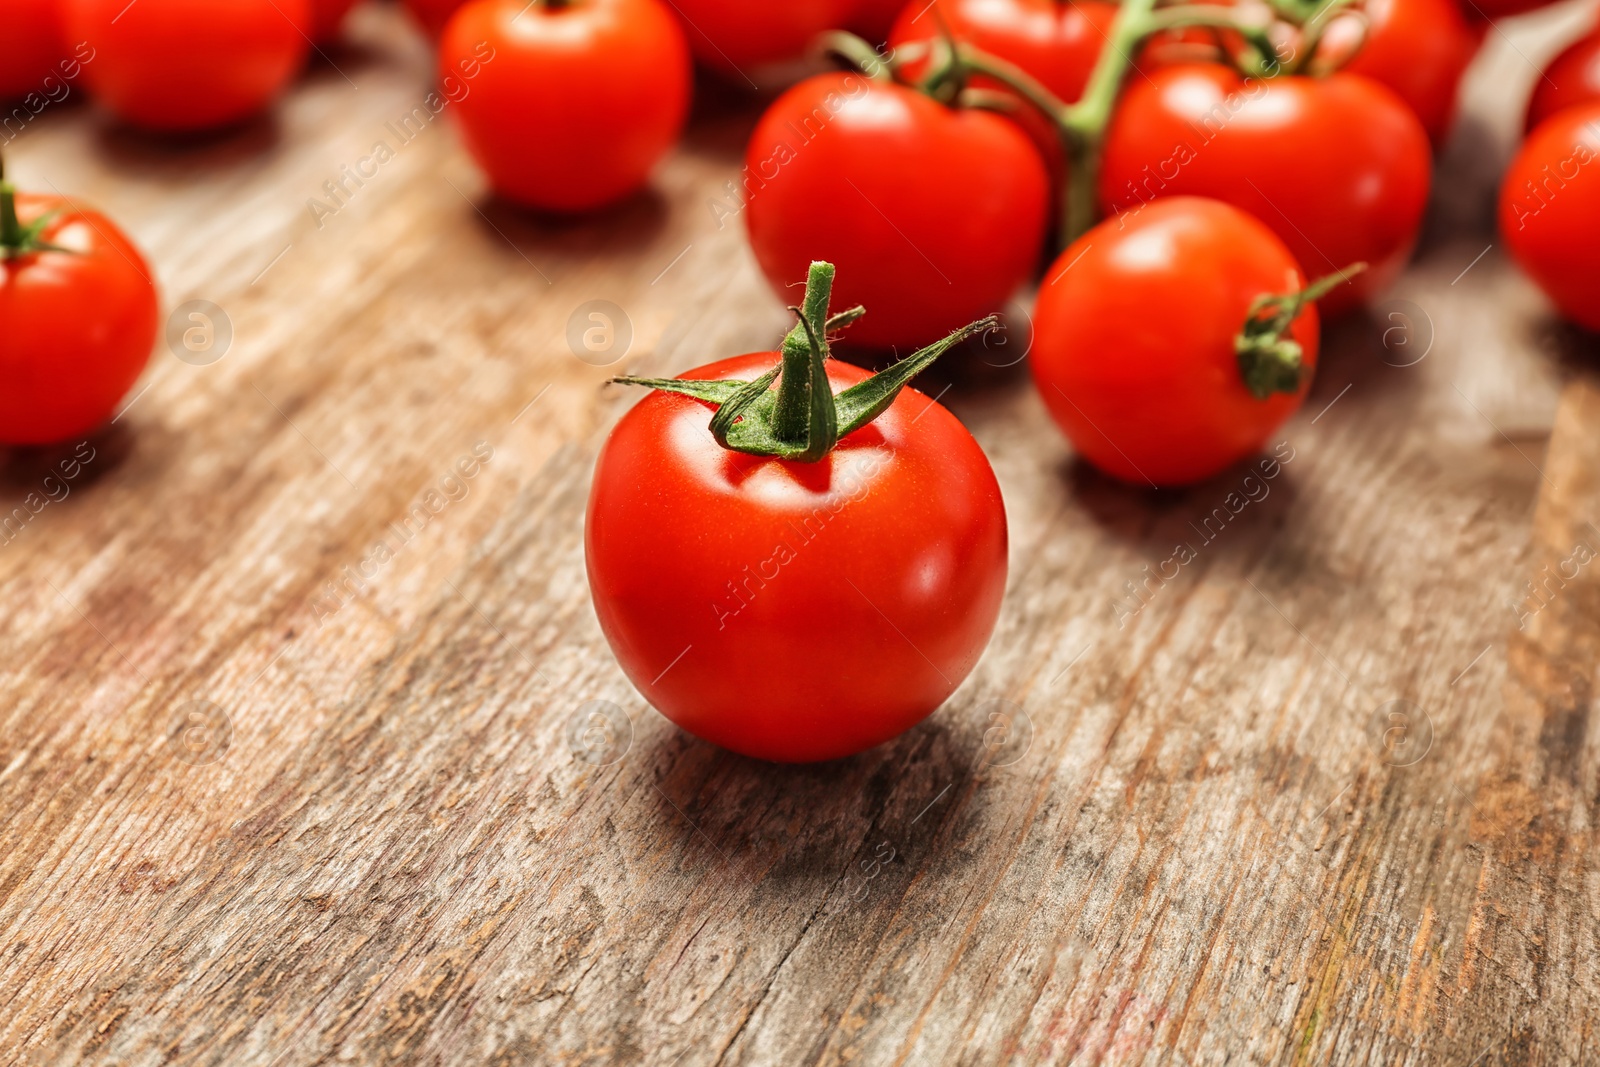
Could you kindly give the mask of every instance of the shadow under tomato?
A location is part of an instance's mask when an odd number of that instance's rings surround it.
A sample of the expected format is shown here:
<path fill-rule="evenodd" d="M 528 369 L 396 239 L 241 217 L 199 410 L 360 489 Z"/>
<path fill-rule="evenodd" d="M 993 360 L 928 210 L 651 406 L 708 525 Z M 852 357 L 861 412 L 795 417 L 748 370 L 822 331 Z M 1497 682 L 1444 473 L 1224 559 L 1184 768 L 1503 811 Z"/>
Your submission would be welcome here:
<path fill-rule="evenodd" d="M 46 483 L 47 478 L 66 483 L 69 493 L 56 503 L 66 505 L 76 491 L 90 486 L 115 471 L 133 454 L 139 436 L 122 424 L 105 426 L 82 437 L 50 445 L 0 448 L 0 512 L 8 513 L 31 493 L 46 495 L 56 490 Z M 75 470 L 70 479 L 65 475 Z M 84 453 L 85 446 L 93 452 Z"/>
<path fill-rule="evenodd" d="M 497 244 L 509 243 L 545 270 L 535 253 L 598 259 L 636 254 L 639 248 L 649 245 L 660 233 L 668 220 L 669 207 L 661 194 L 651 186 L 614 204 L 586 213 L 553 213 L 530 208 L 491 193 L 476 203 L 478 211 L 472 213 L 474 223 L 485 229 Z"/>
<path fill-rule="evenodd" d="M 143 177 L 153 176 L 173 180 L 191 179 L 197 171 L 228 170 L 256 160 L 276 147 L 282 139 L 281 123 L 275 113 L 267 112 L 227 127 L 212 130 L 188 132 L 151 131 L 128 124 L 108 115 L 103 115 L 95 130 L 94 144 L 104 162 L 117 171 Z"/>
<path fill-rule="evenodd" d="M 674 727 L 654 734 L 655 740 L 640 754 L 650 762 L 654 821 L 664 837 L 681 840 L 684 865 L 731 868 L 789 894 L 805 893 L 808 906 L 837 907 L 859 860 L 885 841 L 902 862 L 893 872 L 905 877 L 915 868 L 927 877 L 931 872 L 922 866 L 929 849 L 969 788 L 982 760 L 983 731 L 961 728 L 948 705 L 896 739 L 854 756 L 814 764 L 781 764 L 752 759 L 718 748 Z"/>

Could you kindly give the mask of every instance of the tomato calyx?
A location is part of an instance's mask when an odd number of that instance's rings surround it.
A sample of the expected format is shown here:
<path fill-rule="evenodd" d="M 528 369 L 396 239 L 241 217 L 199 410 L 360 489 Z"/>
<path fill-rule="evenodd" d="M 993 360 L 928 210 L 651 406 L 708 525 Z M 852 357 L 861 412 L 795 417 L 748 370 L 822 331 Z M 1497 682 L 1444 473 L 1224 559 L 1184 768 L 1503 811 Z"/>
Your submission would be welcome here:
<path fill-rule="evenodd" d="M 829 316 L 829 303 L 836 269 L 830 262 L 811 263 L 803 306 L 792 308 L 799 320 L 782 342 L 780 364 L 752 381 L 614 378 L 616 384 L 635 385 L 690 397 L 718 406 L 709 428 L 721 447 L 746 454 L 815 463 L 826 457 L 841 439 L 874 421 L 889 408 L 909 381 L 956 345 L 969 338 L 999 328 L 998 316 L 990 315 L 901 360 L 863 382 L 834 395 L 826 371 L 829 332 L 848 325 L 866 314 L 860 306 Z"/>
<path fill-rule="evenodd" d="M 67 249 L 46 241 L 42 237 L 44 231 L 63 211 L 59 208 L 47 212 L 27 225 L 21 224 L 16 211 L 16 190 L 13 184 L 4 178 L 4 161 L 0 159 L 0 260 L 23 257 L 40 251 L 72 252 Z"/>
<path fill-rule="evenodd" d="M 1276 392 L 1297 393 L 1302 384 L 1304 354 L 1300 344 L 1288 336 L 1289 328 L 1307 306 L 1368 268 L 1366 263 L 1357 263 L 1320 279 L 1296 293 L 1262 294 L 1253 301 L 1242 331 L 1235 337 L 1235 350 L 1240 371 L 1247 388 L 1259 400 L 1267 400 Z"/>

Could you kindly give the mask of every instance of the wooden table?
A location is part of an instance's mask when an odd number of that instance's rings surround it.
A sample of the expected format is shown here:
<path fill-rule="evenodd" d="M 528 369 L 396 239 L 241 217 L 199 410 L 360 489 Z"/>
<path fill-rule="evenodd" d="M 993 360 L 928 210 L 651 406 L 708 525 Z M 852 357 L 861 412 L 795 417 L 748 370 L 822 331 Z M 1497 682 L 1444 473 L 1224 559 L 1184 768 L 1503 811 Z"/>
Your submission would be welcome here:
<path fill-rule="evenodd" d="M 1242 485 L 1242 471 L 1179 494 L 1129 490 L 1074 462 L 1010 352 L 973 356 L 945 397 L 994 458 L 1013 524 L 1009 598 L 987 658 L 948 706 L 892 745 L 831 765 L 785 769 L 734 757 L 678 732 L 623 680 L 598 630 L 583 577 L 581 533 L 589 470 L 609 425 L 637 396 L 601 384 L 620 369 L 663 374 L 774 342 L 787 316 L 758 276 L 736 219 L 719 229 L 713 204 L 736 171 L 756 105 L 708 100 L 651 195 L 587 222 L 540 221 L 487 199 L 446 118 L 426 127 L 331 213 L 308 206 L 423 99 L 430 59 L 391 11 L 364 11 L 350 47 L 315 69 L 271 122 L 197 145 L 156 144 L 70 104 L 50 109 L 8 151 L 20 183 L 94 201 L 125 222 L 156 263 L 167 307 L 205 300 L 227 315 L 232 344 L 157 356 L 145 381 L 74 480 L 0 547 L 0 834 L 0 1061 L 36 1064 L 591 1063 L 1161 1063 L 1600 1063 L 1600 730 L 1593 724 L 1600 645 L 1600 566 L 1572 564 L 1578 545 L 1600 550 L 1600 380 L 1595 342 L 1557 324 L 1497 246 L 1490 207 L 1534 71 L 1586 14 L 1565 7 L 1488 36 L 1415 269 L 1374 316 L 1334 327 L 1312 400 L 1282 436 L 1292 461 L 1208 543 L 1195 530 Z M 625 309 L 632 347 L 610 367 L 574 357 L 568 321 L 592 299 Z M 13 452 L 0 468 L 6 512 L 40 489 L 55 455 Z M 1200 550 L 1175 578 L 1144 588 L 1145 575 L 1186 539 Z"/>

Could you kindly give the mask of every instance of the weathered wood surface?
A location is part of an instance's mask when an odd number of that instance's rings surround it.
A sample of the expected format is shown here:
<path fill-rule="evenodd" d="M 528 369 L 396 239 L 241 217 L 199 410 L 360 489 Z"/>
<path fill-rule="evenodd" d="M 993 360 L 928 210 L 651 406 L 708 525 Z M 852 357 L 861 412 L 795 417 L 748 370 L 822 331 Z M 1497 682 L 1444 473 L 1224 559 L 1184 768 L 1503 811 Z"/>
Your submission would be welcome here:
<path fill-rule="evenodd" d="M 69 487 L 0 549 L 0 1060 L 9 1063 L 1129 1063 L 1600 1063 L 1600 731 L 1592 727 L 1600 646 L 1600 566 L 1583 566 L 1539 607 L 1524 587 L 1600 538 L 1600 387 L 1595 344 L 1555 323 L 1492 243 L 1491 199 L 1533 71 L 1584 14 L 1565 8 L 1489 36 L 1419 261 L 1395 296 L 1415 306 L 1335 328 L 1314 397 L 1283 436 L 1293 460 L 1208 544 L 1193 529 L 1242 484 L 1243 471 L 1185 493 L 1155 495 L 1115 485 L 1074 463 L 1019 371 L 976 366 L 945 397 L 994 457 L 1013 523 L 1011 589 L 998 634 L 975 676 L 946 708 L 893 745 L 833 765 L 785 770 L 730 756 L 682 734 L 648 709 L 622 679 L 597 631 L 582 570 L 582 508 L 594 450 L 629 398 L 600 384 L 619 368 L 664 373 L 773 342 L 786 315 L 758 280 L 737 224 L 719 230 L 708 204 L 736 170 L 753 107 L 707 104 L 652 195 L 588 223 L 536 221 L 488 200 L 446 122 L 419 135 L 319 229 L 306 205 L 427 91 L 428 57 L 388 12 L 364 12 L 352 47 L 313 73 L 271 123 L 205 145 L 152 145 L 69 105 L 42 116 L 9 150 L 17 178 L 104 205 L 151 251 L 169 305 L 208 299 L 232 319 L 232 349 L 207 367 L 160 354 L 141 394 Z M 625 362 L 595 368 L 568 350 L 567 319 L 594 298 L 626 308 L 635 336 Z M 1199 556 L 1132 614 L 1125 588 L 1187 540 Z M 39 488 L 54 456 L 4 457 L 5 511 Z M 609 740 L 587 720 L 596 699 L 620 705 L 632 726 Z M 444 501 L 420 533 L 403 543 L 390 524 Z M 332 599 L 329 587 L 365 564 L 361 590 Z"/>

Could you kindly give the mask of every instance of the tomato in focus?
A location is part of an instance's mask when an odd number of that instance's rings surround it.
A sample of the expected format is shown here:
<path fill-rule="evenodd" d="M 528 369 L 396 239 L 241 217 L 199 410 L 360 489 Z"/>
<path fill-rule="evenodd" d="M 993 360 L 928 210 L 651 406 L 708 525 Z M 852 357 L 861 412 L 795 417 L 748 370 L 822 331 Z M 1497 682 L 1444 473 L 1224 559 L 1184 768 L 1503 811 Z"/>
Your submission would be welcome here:
<path fill-rule="evenodd" d="M 1079 454 L 1106 473 L 1137 486 L 1180 487 L 1211 477 L 1258 453 L 1273 434 L 1304 402 L 1316 365 L 1319 340 L 1317 311 L 1309 305 L 1293 321 L 1288 335 L 1303 353 L 1298 388 L 1259 400 L 1246 385 L 1235 343 L 1257 297 L 1303 291 L 1307 281 L 1293 255 L 1269 228 L 1245 212 L 1215 200 L 1174 196 L 1103 222 L 1070 246 L 1048 273 L 1035 310 L 1031 367 L 1044 402 Z"/>
<path fill-rule="evenodd" d="M 1019 126 L 992 112 L 947 107 L 907 87 L 877 83 L 856 74 L 826 74 L 807 80 L 780 97 L 760 120 L 748 148 L 743 209 L 756 258 L 776 291 L 784 296 L 814 258 L 839 264 L 838 305 L 864 305 L 870 310 L 847 336 L 850 344 L 870 348 L 922 346 L 1002 306 L 1032 273 L 1044 241 L 1050 184 L 1042 157 Z"/>
<path fill-rule="evenodd" d="M 441 77 L 464 76 L 469 90 L 454 106 L 467 147 L 500 195 L 526 205 L 550 211 L 584 211 L 615 202 L 645 186 L 655 165 L 674 146 L 688 115 L 692 74 L 689 54 L 676 21 L 659 0 L 582 0 L 561 6 L 529 5 L 526 0 L 475 0 L 453 17 L 439 45 Z"/>
<path fill-rule="evenodd" d="M 122 120 L 150 130 L 174 132 L 212 129 L 240 122 L 264 110 L 303 67 L 310 45 L 311 13 L 307 0 L 136 0 L 63 0 L 69 39 L 86 43 L 95 50 L 94 60 L 83 65 L 83 77 L 93 95 Z"/>
<path fill-rule="evenodd" d="M 739 83 L 755 83 L 762 68 L 802 57 L 821 32 L 846 26 L 855 12 L 857 0 L 673 0 L 673 7 L 683 23 L 683 29 L 695 58 L 706 66 Z"/>
<path fill-rule="evenodd" d="M 1415 115 L 1390 90 L 1363 76 L 1340 72 L 1324 77 L 1289 76 L 1252 80 L 1221 64 L 1192 64 L 1163 68 L 1132 80 L 1109 129 L 1100 186 L 1103 206 L 1119 212 L 1163 196 L 1190 195 L 1216 198 L 1254 214 L 1278 234 L 1310 275 L 1320 277 L 1364 261 L 1371 269 L 1331 292 L 1322 307 L 1330 315 L 1353 309 L 1384 289 L 1401 273 L 1414 247 L 1428 200 L 1433 162 L 1428 137 Z"/>
<path fill-rule="evenodd" d="M 1499 198 L 1499 229 L 1513 257 L 1554 302 L 1565 317 L 1588 330 L 1600 332 L 1600 106 L 1600 102 L 1563 109 L 1544 121 L 1531 133 L 1507 170 Z"/>
<path fill-rule="evenodd" d="M 1362 10 L 1368 24 L 1364 39 L 1356 18 L 1336 19 L 1324 37 L 1319 53 L 1337 55 L 1347 49 L 1359 48 L 1342 68 L 1347 72 L 1364 75 L 1390 88 L 1414 111 L 1436 146 L 1444 142 L 1454 121 L 1459 81 L 1479 50 L 1480 38 L 1472 29 L 1454 0 L 1367 0 Z"/>
<path fill-rule="evenodd" d="M 588 576 L 601 626 L 628 678 L 654 707 L 691 734 L 750 757 L 782 762 L 811 762 L 847 756 L 891 739 L 919 722 L 948 699 L 977 663 L 996 624 L 1007 574 L 1007 529 L 1000 489 L 983 451 L 956 418 L 934 401 L 907 388 L 877 420 L 847 436 L 820 462 L 807 463 L 735 453 L 720 446 L 708 429 L 711 406 L 681 395 L 653 391 L 619 421 L 597 461 L 585 533 Z M 752 380 L 779 363 L 777 352 L 724 359 L 684 378 Z M 827 374 L 834 393 L 867 379 L 867 371 L 830 359 Z"/>
<path fill-rule="evenodd" d="M 1530 132 L 1549 117 L 1569 107 L 1600 101 L 1600 28 L 1575 42 L 1561 53 L 1548 65 L 1535 85 L 1527 113 L 1525 128 Z"/>
<path fill-rule="evenodd" d="M 61 23 L 58 0 L 8 0 L 3 17 L 7 40 L 0 48 L 0 103 L 21 98 L 31 93 L 43 91 L 45 78 L 59 74 L 58 64 L 68 53 Z"/>
<path fill-rule="evenodd" d="M 38 234 L 38 239 L 69 251 L 0 249 L 0 383 L 0 445 L 50 445 L 89 433 L 111 417 L 148 362 L 158 329 L 158 300 L 151 273 L 139 251 L 110 219 L 57 197 L 16 194 L 16 218 L 23 229 L 56 211 Z M 0 241 L 6 245 L 4 223 L 0 221 Z"/>

